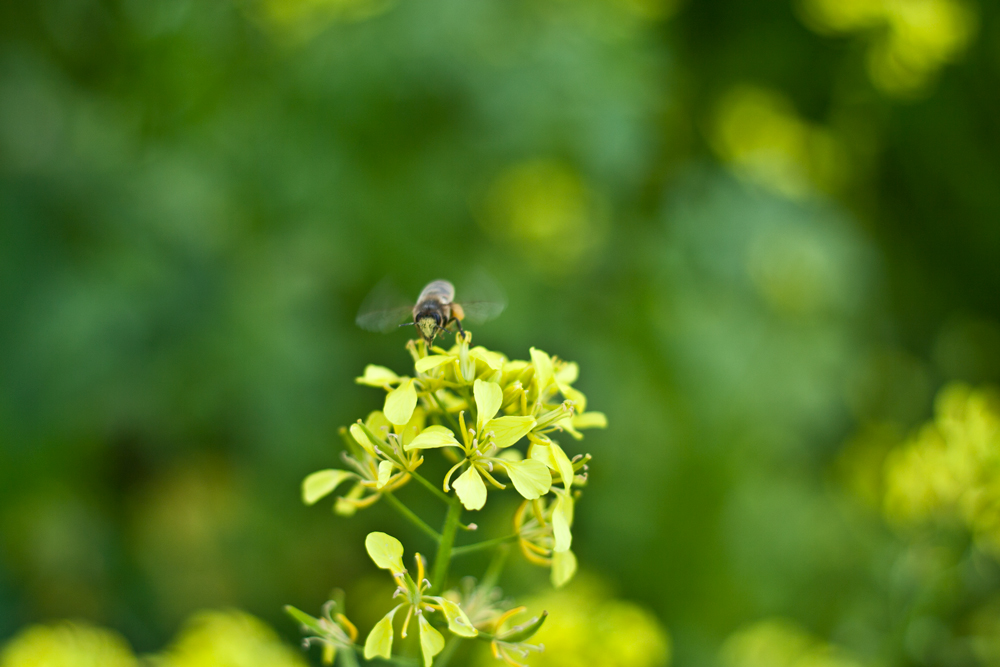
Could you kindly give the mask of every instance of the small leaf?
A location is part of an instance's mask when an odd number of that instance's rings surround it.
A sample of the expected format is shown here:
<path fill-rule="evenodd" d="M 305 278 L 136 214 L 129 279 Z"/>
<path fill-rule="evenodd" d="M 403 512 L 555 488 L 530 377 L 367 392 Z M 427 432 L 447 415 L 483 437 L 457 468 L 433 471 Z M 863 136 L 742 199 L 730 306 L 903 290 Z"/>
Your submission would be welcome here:
<path fill-rule="evenodd" d="M 469 510 L 480 510 L 485 504 L 487 496 L 487 491 L 484 483 L 475 466 L 470 466 L 467 470 L 454 481 L 452 485 L 465 508 Z"/>
<path fill-rule="evenodd" d="M 489 420 L 481 432 L 486 433 L 493 432 L 495 445 L 501 449 L 512 446 L 534 428 L 536 422 L 534 418 L 529 416 L 505 416 Z"/>
<path fill-rule="evenodd" d="M 378 466 L 378 474 L 376 488 L 380 490 L 387 484 L 392 474 L 393 464 L 389 461 L 381 461 Z"/>
<path fill-rule="evenodd" d="M 415 364 L 415 370 L 420 373 L 423 373 L 453 360 L 455 357 L 451 355 L 432 355 L 419 359 Z"/>
<path fill-rule="evenodd" d="M 400 379 L 398 375 L 388 368 L 381 366 L 369 364 L 365 368 L 363 376 L 356 378 L 356 383 L 369 386 L 382 387 L 387 384 L 396 382 Z"/>
<path fill-rule="evenodd" d="M 376 657 L 381 657 L 385 659 L 391 658 L 393 638 L 393 627 L 392 625 L 393 617 L 401 605 L 394 608 L 378 622 L 369 634 L 366 640 L 364 650 L 364 656 L 366 660 L 370 660 Z"/>
<path fill-rule="evenodd" d="M 394 574 L 406 571 L 402 564 L 403 546 L 396 538 L 381 532 L 371 532 L 366 538 L 365 544 L 368 554 L 379 568 L 388 570 Z"/>
<path fill-rule="evenodd" d="M 498 383 L 493 382 L 489 382 L 478 379 L 475 381 L 473 390 L 477 409 L 477 427 L 479 432 L 482 432 L 484 425 L 496 415 L 501 406 L 503 398 L 503 393 Z"/>
<path fill-rule="evenodd" d="M 443 650 L 445 643 L 443 636 L 427 622 L 421 613 L 418 617 L 421 650 L 424 658 L 424 667 L 431 667 L 435 656 Z"/>
<path fill-rule="evenodd" d="M 559 588 L 569 582 L 573 577 L 577 569 L 577 560 L 572 551 L 567 550 L 563 552 L 557 552 L 553 553 L 550 580 L 554 587 Z"/>
<path fill-rule="evenodd" d="M 477 637 L 478 631 L 472 624 L 470 620 L 460 605 L 446 598 L 440 597 L 434 598 L 441 606 L 449 625 L 449 629 L 453 634 L 464 637 Z"/>
<path fill-rule="evenodd" d="M 515 488 L 525 499 L 532 500 L 536 499 L 547 493 L 551 487 L 552 479 L 548 468 L 542 463 L 533 459 L 527 459 L 519 462 L 506 463 L 507 472 Z"/>
<path fill-rule="evenodd" d="M 417 401 L 417 396 L 413 379 L 408 379 L 398 387 L 387 394 L 383 411 L 387 419 L 394 425 L 402 426 L 408 423 L 411 417 Z"/>
<path fill-rule="evenodd" d="M 355 473 L 334 469 L 329 469 L 312 473 L 302 481 L 302 500 L 307 505 L 312 505 L 332 492 L 346 479 L 356 477 Z"/>
<path fill-rule="evenodd" d="M 405 446 L 405 450 L 435 448 L 452 446 L 457 447 L 461 446 L 452 431 L 446 427 L 437 425 L 433 425 L 426 428 L 415 437 L 409 444 Z"/>

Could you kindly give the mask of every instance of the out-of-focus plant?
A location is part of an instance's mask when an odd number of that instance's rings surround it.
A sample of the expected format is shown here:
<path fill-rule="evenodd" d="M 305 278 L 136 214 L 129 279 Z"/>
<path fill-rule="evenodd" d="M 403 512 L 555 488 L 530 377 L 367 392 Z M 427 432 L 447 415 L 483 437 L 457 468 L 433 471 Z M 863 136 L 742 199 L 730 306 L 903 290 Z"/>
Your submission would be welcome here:
<path fill-rule="evenodd" d="M 150 658 L 149 662 L 152 667 L 217 667 L 221 665 L 230 665 L 234 667 L 305 667 L 305 661 L 290 647 L 280 641 L 273 629 L 258 619 L 244 612 L 234 610 L 202 612 L 192 616 L 173 643 L 163 654 Z"/>
<path fill-rule="evenodd" d="M 85 624 L 65 622 L 60 624 L 31 626 L 25 629 L 12 639 L 0 652 L 0 667 L 54 666 L 65 667 L 136 667 L 138 662 L 124 638 L 114 631 Z"/>
<path fill-rule="evenodd" d="M 302 485 L 303 501 L 311 505 L 342 487 L 347 489 L 333 505 L 337 514 L 350 515 L 382 499 L 438 545 L 431 570 L 421 553 L 413 555 L 413 570 L 405 567 L 403 543 L 384 532 L 369 532 L 364 546 L 377 567 L 388 570 L 395 584 L 394 605 L 368 634 L 363 646 L 354 643 L 358 633 L 343 612 L 343 599 L 329 602 L 319 619 L 288 606 L 288 613 L 303 625 L 307 644 L 320 643 L 327 665 L 341 656 L 342 665 L 357 664 L 357 655 L 392 660 L 396 623 L 403 639 L 416 622 L 424 667 L 445 665 L 465 638 L 488 642 L 494 657 L 510 665 L 521 665 L 528 653 L 543 649 L 531 640 L 545 621 L 546 612 L 512 626 L 511 621 L 525 609 L 501 600 L 495 586 L 510 543 L 517 543 L 530 562 L 551 568 L 551 582 L 559 588 L 575 574 L 576 560 L 571 548 L 575 504 L 586 481 L 589 455 L 570 456 L 553 437 L 559 432 L 581 440 L 580 430 L 607 425 L 603 413 L 587 411 L 586 396 L 574 387 L 579 367 L 532 347 L 529 361 L 513 360 L 483 347 L 470 347 L 471 334 L 464 333 L 449 350 L 412 340 L 407 347 L 414 360 L 413 376 L 401 376 L 387 368 L 369 364 L 357 383 L 386 390 L 384 407 L 340 431 L 347 448 L 342 457 L 347 468 L 322 470 L 307 476 Z M 524 500 L 512 515 L 510 535 L 455 547 L 457 530 L 478 530 L 476 524 L 462 524 L 462 512 L 482 510 L 488 499 L 488 488 L 503 492 L 510 486 Z M 415 481 L 448 508 L 441 531 L 435 530 L 393 494 L 398 488 Z M 494 561 L 480 583 L 448 589 L 451 561 L 456 555 L 493 549 Z M 437 450 L 452 466 L 438 483 L 430 481 L 419 470 L 430 450 Z"/>
<path fill-rule="evenodd" d="M 921 428 L 917 434 L 888 454 L 885 465 L 885 491 L 884 508 L 887 519 L 898 526 L 913 527 L 941 522 L 965 524 L 980 544 L 1000 554 L 1000 519 L 997 510 L 1000 505 L 1000 394 L 991 389 L 976 389 L 955 383 L 941 391 L 937 398 L 935 419 Z"/>
<path fill-rule="evenodd" d="M 575 667 L 579 665 L 600 665 L 604 667 L 661 667 L 669 663 L 672 648 L 670 636 L 651 612 L 634 603 L 614 598 L 600 581 L 593 577 L 584 575 L 569 588 L 548 591 L 527 601 L 529 605 L 544 608 L 550 612 L 552 620 L 536 634 L 535 641 L 546 646 L 546 651 L 532 660 L 533 667 Z M 485 667 L 490 661 L 484 656 L 476 663 Z"/>
<path fill-rule="evenodd" d="M 789 621 L 778 619 L 767 619 L 741 629 L 729 637 L 722 646 L 720 658 L 724 667 L 860 667 L 861 663 L 842 649 L 811 635 Z"/>

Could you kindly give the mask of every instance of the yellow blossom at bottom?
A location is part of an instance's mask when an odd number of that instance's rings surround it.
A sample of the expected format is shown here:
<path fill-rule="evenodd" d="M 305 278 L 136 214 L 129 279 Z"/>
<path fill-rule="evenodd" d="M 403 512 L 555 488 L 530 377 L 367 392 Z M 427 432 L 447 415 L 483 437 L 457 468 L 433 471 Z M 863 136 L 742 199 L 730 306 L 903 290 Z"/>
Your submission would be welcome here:
<path fill-rule="evenodd" d="M 28 627 L 12 638 L 0 651 L 0 667 L 136 667 L 138 663 L 125 639 L 113 631 L 80 623 L 65 622 L 51 625 L 39 625 Z"/>

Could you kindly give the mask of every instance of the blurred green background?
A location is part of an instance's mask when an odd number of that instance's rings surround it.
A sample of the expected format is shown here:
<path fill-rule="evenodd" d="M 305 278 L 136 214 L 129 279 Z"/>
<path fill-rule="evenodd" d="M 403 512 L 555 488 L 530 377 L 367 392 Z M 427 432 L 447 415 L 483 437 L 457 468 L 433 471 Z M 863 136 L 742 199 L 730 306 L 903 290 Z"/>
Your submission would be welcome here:
<path fill-rule="evenodd" d="M 0 641 L 33 624 L 74 618 L 121 632 L 136 653 L 159 651 L 197 610 L 240 607 L 296 640 L 281 604 L 316 611 L 333 586 L 345 586 L 364 627 L 363 600 L 374 570 L 360 548 L 366 531 L 400 522 L 380 505 L 350 520 L 300 504 L 297 486 L 307 473 L 336 464 L 338 428 L 379 406 L 379 394 L 352 382 L 368 362 L 405 370 L 404 334 L 372 335 L 353 326 L 359 302 L 388 274 L 415 295 L 426 281 L 486 269 L 507 290 L 510 304 L 501 319 L 474 330 L 476 342 L 523 359 L 531 344 L 581 364 L 580 387 L 611 424 L 581 443 L 595 458 L 574 527 L 581 570 L 611 595 L 651 610 L 672 635 L 674 665 L 1000 665 L 1000 562 L 966 508 L 900 521 L 886 503 L 885 455 L 933 415 L 934 396 L 952 381 L 987 384 L 1000 377 L 1000 5 L 978 0 L 40 0 L 0 4 Z M 525 568 L 512 572 L 511 591 L 530 591 L 546 578 Z M 982 470 L 985 497 L 1000 488 L 994 461 Z M 987 427 L 984 452 L 1000 447 Z M 984 399 L 986 424 L 999 413 Z"/>

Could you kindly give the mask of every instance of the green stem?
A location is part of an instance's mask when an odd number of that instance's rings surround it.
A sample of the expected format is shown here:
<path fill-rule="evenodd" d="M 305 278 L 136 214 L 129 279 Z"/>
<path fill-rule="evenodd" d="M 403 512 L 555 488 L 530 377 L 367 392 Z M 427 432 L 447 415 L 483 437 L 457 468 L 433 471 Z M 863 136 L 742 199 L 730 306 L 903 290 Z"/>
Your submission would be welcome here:
<path fill-rule="evenodd" d="M 498 545 L 514 541 L 518 539 L 518 534 L 488 540 L 472 544 L 456 547 L 452 551 L 452 557 L 463 555 L 491 548 Z"/>
<path fill-rule="evenodd" d="M 421 519 L 417 515 L 394 496 L 391 492 L 383 491 L 382 495 L 393 508 L 436 542 L 440 542 L 442 536 Z"/>
<path fill-rule="evenodd" d="M 461 642 L 461 638 L 458 636 L 452 636 L 441 653 L 436 658 L 434 661 L 434 667 L 446 667 L 457 650 Z"/>
<path fill-rule="evenodd" d="M 429 394 L 450 424 L 455 432 L 459 433 L 461 429 L 454 417 L 449 413 L 441 401 L 436 394 L 432 392 Z"/>
<path fill-rule="evenodd" d="M 451 503 L 452 499 L 440 489 L 425 478 L 414 471 L 409 470 L 408 473 L 416 480 L 430 491 L 441 500 L 446 503 Z"/>
<path fill-rule="evenodd" d="M 356 654 L 353 649 L 344 649 L 338 652 L 339 662 L 342 667 L 358 667 L 359 665 Z"/>
<path fill-rule="evenodd" d="M 445 587 L 452 553 L 452 549 L 462 511 L 462 506 L 457 498 L 450 502 L 438 546 L 433 569 L 433 592 L 440 592 Z"/>
<path fill-rule="evenodd" d="M 509 554 L 510 548 L 508 544 L 503 544 L 495 551 L 488 567 L 480 583 L 480 587 L 484 590 L 489 590 L 496 586 Z"/>

